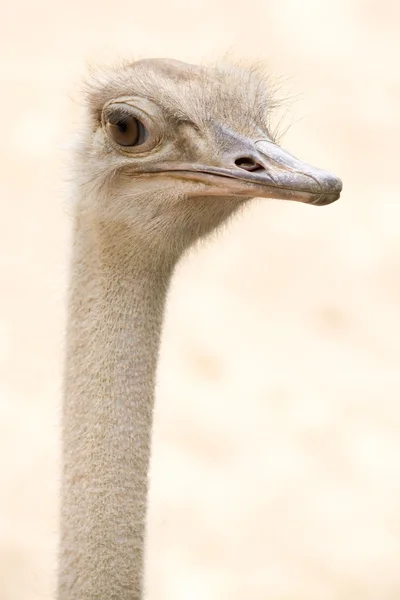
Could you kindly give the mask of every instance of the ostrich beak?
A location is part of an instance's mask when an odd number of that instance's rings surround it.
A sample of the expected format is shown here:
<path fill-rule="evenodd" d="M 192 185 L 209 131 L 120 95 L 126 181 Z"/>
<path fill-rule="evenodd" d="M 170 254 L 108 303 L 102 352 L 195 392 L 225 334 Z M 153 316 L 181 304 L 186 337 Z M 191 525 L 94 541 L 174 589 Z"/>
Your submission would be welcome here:
<path fill-rule="evenodd" d="M 228 150 L 222 151 L 217 160 L 218 166 L 202 164 L 170 163 L 161 168 L 158 166 L 154 169 L 175 177 L 203 184 L 199 191 L 199 195 L 259 197 L 277 199 L 286 199 L 321 206 L 329 204 L 339 199 L 342 188 L 342 181 L 333 174 L 300 161 L 276 144 L 268 140 L 250 141 L 232 144 Z"/>
<path fill-rule="evenodd" d="M 312 166 L 299 160 L 276 144 L 266 140 L 254 142 L 258 152 L 253 159 L 257 166 L 251 173 L 261 178 L 267 179 L 264 183 L 265 187 L 272 190 L 273 197 L 298 201 L 320 206 L 329 204 L 339 199 L 342 188 L 342 181 L 332 173 Z M 266 196 L 270 198 L 269 193 L 266 188 Z M 272 184 L 268 180 L 272 180 Z"/>
<path fill-rule="evenodd" d="M 219 157 L 223 166 L 217 167 L 192 166 L 189 177 L 196 179 L 203 175 L 203 181 L 207 181 L 211 187 L 210 192 L 216 195 L 227 194 L 278 199 L 286 199 L 321 206 L 329 204 L 337 200 L 342 189 L 342 181 L 333 174 L 310 165 L 297 159 L 279 146 L 268 140 L 260 140 L 246 145 L 246 149 L 242 148 L 238 156 L 237 150 L 232 154 L 233 147 L 225 156 Z"/>

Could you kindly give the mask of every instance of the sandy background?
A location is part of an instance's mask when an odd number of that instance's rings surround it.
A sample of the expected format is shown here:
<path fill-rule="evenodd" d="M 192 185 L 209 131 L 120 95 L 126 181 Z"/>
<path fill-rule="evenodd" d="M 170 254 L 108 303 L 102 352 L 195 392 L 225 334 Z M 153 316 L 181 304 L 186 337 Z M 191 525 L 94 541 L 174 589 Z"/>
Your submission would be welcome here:
<path fill-rule="evenodd" d="M 53 597 L 57 532 L 59 421 L 65 297 L 70 220 L 62 189 L 63 144 L 75 125 L 77 85 L 87 60 L 121 56 L 169 56 L 193 61 L 214 58 L 233 48 L 239 56 L 268 58 L 272 73 L 289 76 L 291 92 L 299 98 L 285 117 L 294 124 L 285 137 L 285 146 L 300 158 L 338 173 L 345 183 L 341 202 L 323 209 L 276 202 L 257 202 L 218 237 L 182 262 L 171 293 L 162 354 L 156 424 L 150 534 L 150 598 L 168 600 L 266 600 L 388 600 L 400 598 L 400 209 L 399 197 L 400 4 L 390 0 L 254 0 L 247 2 L 217 0 L 136 2 L 13 0 L 0 7 L 1 206 L 0 411 L 0 600 L 45 600 Z"/>

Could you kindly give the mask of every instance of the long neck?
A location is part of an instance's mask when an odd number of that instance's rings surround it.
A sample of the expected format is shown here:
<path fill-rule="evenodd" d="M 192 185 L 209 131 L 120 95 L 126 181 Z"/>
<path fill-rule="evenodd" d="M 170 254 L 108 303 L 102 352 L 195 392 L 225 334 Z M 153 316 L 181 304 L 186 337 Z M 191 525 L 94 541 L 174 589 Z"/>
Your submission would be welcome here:
<path fill-rule="evenodd" d="M 126 250 L 135 246 L 128 228 L 121 226 L 118 231 L 80 216 L 76 221 L 70 298 L 65 399 L 63 413 L 63 463 L 60 564 L 58 600 L 136 600 L 141 597 L 145 522 L 155 374 L 164 303 L 171 270 L 165 267 L 155 270 L 146 263 L 146 252 Z"/>

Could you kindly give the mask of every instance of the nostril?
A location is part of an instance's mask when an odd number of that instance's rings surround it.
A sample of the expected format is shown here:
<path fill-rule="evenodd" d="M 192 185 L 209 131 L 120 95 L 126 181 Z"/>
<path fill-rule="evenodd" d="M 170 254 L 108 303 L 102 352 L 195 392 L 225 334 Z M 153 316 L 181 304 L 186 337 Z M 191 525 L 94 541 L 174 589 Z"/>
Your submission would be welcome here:
<path fill-rule="evenodd" d="M 264 168 L 258 163 L 250 157 L 242 157 L 235 160 L 235 165 L 240 168 L 245 170 L 248 171 L 254 172 L 255 171 L 264 170 Z"/>

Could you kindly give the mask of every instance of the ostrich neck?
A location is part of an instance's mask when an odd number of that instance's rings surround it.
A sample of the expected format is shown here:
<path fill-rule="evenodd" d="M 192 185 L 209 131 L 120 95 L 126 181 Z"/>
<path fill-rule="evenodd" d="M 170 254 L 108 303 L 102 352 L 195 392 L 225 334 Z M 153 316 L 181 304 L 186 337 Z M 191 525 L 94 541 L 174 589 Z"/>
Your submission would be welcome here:
<path fill-rule="evenodd" d="M 136 600 L 141 597 L 145 522 L 155 376 L 161 326 L 167 288 L 172 268 L 156 268 L 148 263 L 146 249 L 135 248 L 133 232 L 123 225 L 111 228 L 106 224 L 78 216 L 75 225 L 68 327 L 66 384 L 63 415 L 63 463 L 60 566 L 58 600 Z"/>

